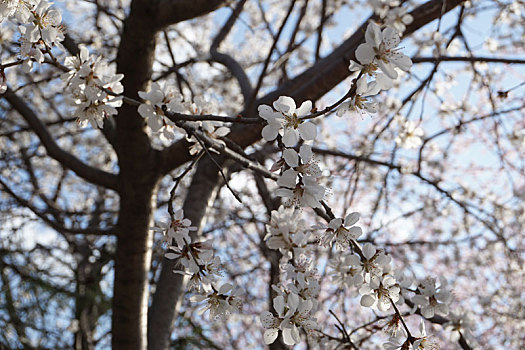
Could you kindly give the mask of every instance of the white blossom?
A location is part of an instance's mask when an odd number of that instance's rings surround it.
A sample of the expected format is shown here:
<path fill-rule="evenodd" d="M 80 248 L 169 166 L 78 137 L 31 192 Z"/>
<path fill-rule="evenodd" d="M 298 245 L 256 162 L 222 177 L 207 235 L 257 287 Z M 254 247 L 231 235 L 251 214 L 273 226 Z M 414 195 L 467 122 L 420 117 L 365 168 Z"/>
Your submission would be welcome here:
<path fill-rule="evenodd" d="M 191 239 L 189 235 L 189 231 L 196 231 L 197 227 L 191 225 L 191 221 L 184 217 L 183 209 L 180 209 L 174 212 L 172 220 L 168 223 L 160 222 L 157 227 L 152 227 L 153 231 L 162 233 L 166 242 L 167 242 L 171 245 L 172 240 L 175 240 L 177 246 L 181 249 L 185 246 L 191 243 Z"/>
<path fill-rule="evenodd" d="M 376 307 L 381 311 L 387 311 L 391 306 L 391 302 L 398 302 L 400 289 L 393 276 L 387 274 L 381 277 L 375 276 L 370 276 L 365 280 L 365 284 L 359 289 L 359 293 L 362 295 L 361 300 L 361 305 L 365 307 Z"/>
<path fill-rule="evenodd" d="M 282 96 L 273 103 L 273 108 L 267 105 L 258 106 L 259 116 L 269 123 L 262 129 L 262 135 L 265 140 L 270 141 L 274 140 L 279 133 L 282 137 L 283 144 L 287 147 L 292 147 L 298 142 L 300 138 L 306 141 L 315 139 L 317 134 L 316 126 L 313 123 L 300 119 L 309 114 L 312 109 L 312 101 L 304 101 L 298 109 L 293 98 L 286 96 Z"/>
<path fill-rule="evenodd" d="M 373 7 L 374 13 L 380 16 L 380 18 L 384 18 L 391 9 L 396 7 L 400 5 L 400 1 L 398 0 L 368 0 L 369 5 Z"/>
<path fill-rule="evenodd" d="M 331 220 L 327 226 L 323 224 L 319 223 L 311 228 L 326 230 L 320 239 L 320 244 L 324 246 L 331 246 L 335 240 L 336 245 L 340 250 L 348 249 L 351 240 L 356 240 L 362 233 L 362 229 L 357 226 L 353 226 L 358 222 L 360 215 L 356 211 L 347 215 L 344 220 L 340 218 L 335 218 Z"/>
<path fill-rule="evenodd" d="M 395 334 L 390 337 L 387 342 L 383 344 L 383 346 L 384 350 L 400 350 L 407 349 L 402 347 L 408 342 L 406 331 L 402 328 L 399 334 Z M 398 315 L 394 316 L 395 317 Z"/>
<path fill-rule="evenodd" d="M 339 106 L 337 110 L 336 115 L 340 117 L 346 113 L 351 112 L 360 112 L 377 113 L 377 103 L 369 100 L 368 97 L 376 95 L 380 91 L 381 87 L 375 81 L 369 84 L 366 79 L 366 76 L 362 76 L 357 82 L 356 92 L 353 97 L 349 100 L 343 103 Z"/>
<path fill-rule="evenodd" d="M 204 291 L 200 294 L 195 295 L 192 297 L 192 301 L 197 302 L 207 301 L 205 307 L 200 310 L 198 314 L 203 314 L 207 311 L 209 311 L 209 320 L 214 321 L 227 318 L 231 314 L 240 312 L 242 304 L 239 296 L 240 292 L 240 288 L 229 283 L 225 283 L 218 289 L 213 288 L 213 291 L 209 292 Z"/>
<path fill-rule="evenodd" d="M 202 131 L 209 137 L 215 139 L 215 143 L 216 142 L 220 144 L 225 145 L 224 141 L 218 139 L 225 136 L 230 133 L 230 128 L 225 126 L 221 122 L 215 121 L 199 121 L 198 123 Z M 203 149 L 199 141 L 193 136 L 192 136 L 187 140 L 194 143 L 189 147 L 189 152 L 192 156 L 198 153 Z"/>
<path fill-rule="evenodd" d="M 37 3 L 37 0 L 2 0 L 0 3 L 0 22 L 11 17 L 13 17 L 17 20 L 22 23 L 29 23 L 31 16 L 31 11 Z"/>
<path fill-rule="evenodd" d="M 418 289 L 420 294 L 416 294 L 412 299 L 413 302 L 420 307 L 423 317 L 428 318 L 432 318 L 436 314 L 444 316 L 448 314 L 449 310 L 449 305 L 451 298 L 451 293 L 446 289 L 446 285 L 443 280 L 439 286 L 436 285 L 436 279 L 429 277 L 419 284 Z"/>
<path fill-rule="evenodd" d="M 360 287 L 364 281 L 362 265 L 358 256 L 351 254 L 347 254 L 342 256 L 336 255 L 329 263 L 329 273 L 334 283 L 341 287 L 349 288 L 354 287 Z"/>
<path fill-rule="evenodd" d="M 310 145 L 303 144 L 300 148 L 299 153 L 292 148 L 288 148 L 284 149 L 283 153 L 283 157 L 287 165 L 291 167 L 299 173 L 310 176 L 315 177 L 320 177 L 322 174 L 321 168 L 320 168 L 318 163 L 313 158 L 313 153 Z"/>
<path fill-rule="evenodd" d="M 394 28 L 401 34 L 405 31 L 407 25 L 413 22 L 413 17 L 409 14 L 407 14 L 407 8 L 397 7 L 391 9 L 387 12 L 385 20 L 385 24 Z"/>
<path fill-rule="evenodd" d="M 60 77 L 66 82 L 65 94 L 67 102 L 76 108 L 75 115 L 79 124 L 85 127 L 89 122 L 94 128 L 98 127 L 102 128 L 104 118 L 118 113 L 116 108 L 122 105 L 122 96 L 114 96 L 108 93 L 121 94 L 124 88 L 120 82 L 123 78 L 123 74 L 115 74 L 114 67 L 110 68 L 108 64 L 99 57 L 96 58 L 90 55 L 85 46 L 80 46 L 80 53 L 76 56 L 69 57 L 65 59 L 65 66 L 71 70 Z"/>
<path fill-rule="evenodd" d="M 149 91 L 139 91 L 138 95 L 146 102 L 139 105 L 138 111 L 141 116 L 146 119 L 146 122 L 151 131 L 155 133 L 159 132 L 165 138 L 172 141 L 175 137 L 175 130 L 177 130 L 174 123 L 166 117 L 162 107 L 165 106 L 168 111 L 179 113 L 185 110 L 182 100 L 182 96 L 178 93 L 175 92 L 173 87 L 169 86 L 162 88 L 159 84 L 155 82 L 151 84 Z"/>
<path fill-rule="evenodd" d="M 370 243 L 366 243 L 362 248 L 363 256 L 361 262 L 366 277 L 378 277 L 385 273 L 389 273 L 391 269 L 390 262 L 391 258 L 385 254 L 382 250 L 377 250 L 374 245 Z"/>
<path fill-rule="evenodd" d="M 420 334 L 413 343 L 412 345 L 413 345 L 414 350 L 437 350 L 439 349 L 439 345 L 437 343 L 430 339 L 430 338 L 427 334 L 425 329 L 425 325 L 423 320 L 421 320 L 419 328 Z"/>
<path fill-rule="evenodd" d="M 183 247 L 173 246 L 169 246 L 169 252 L 164 255 L 169 259 L 176 259 L 177 263 L 176 267 L 180 267 L 182 269 L 176 269 L 172 272 L 184 275 L 189 277 L 187 286 L 188 290 L 195 290 L 201 292 L 205 290 L 207 286 L 211 286 L 222 274 L 224 268 L 219 256 L 214 255 L 210 242 L 194 242 Z"/>
<path fill-rule="evenodd" d="M 311 300 L 306 300 L 294 293 L 290 293 L 285 296 L 279 295 L 273 299 L 273 306 L 278 315 L 276 318 L 271 312 L 266 311 L 261 314 L 260 319 L 263 326 L 266 330 L 264 334 L 264 340 L 267 345 L 273 343 L 278 336 L 278 332 L 281 331 L 284 343 L 287 345 L 294 345 L 300 342 L 300 338 L 299 327 L 307 331 L 311 331 L 317 327 L 316 319 L 310 314 L 313 304 Z"/>
<path fill-rule="evenodd" d="M 401 129 L 398 135 L 395 140 L 396 144 L 401 147 L 409 149 L 418 147 L 423 143 L 422 138 L 424 134 L 423 129 L 418 126 L 415 122 L 409 120 L 405 120 L 400 122 Z"/>
<path fill-rule="evenodd" d="M 390 27 L 385 28 L 382 32 L 379 26 L 371 21 L 368 26 L 365 35 L 366 42 L 360 45 L 356 50 L 355 54 L 357 59 L 362 65 L 375 64 L 389 77 L 393 79 L 397 78 L 398 74 L 395 69 L 396 67 L 404 71 L 408 71 L 412 65 L 410 58 L 399 51 L 397 47 L 400 42 L 400 38 L 397 32 L 394 28 Z"/>
<path fill-rule="evenodd" d="M 278 184 L 283 187 L 276 190 L 275 194 L 286 199 L 286 204 L 288 205 L 305 206 L 315 208 L 321 207 L 320 201 L 322 200 L 325 194 L 326 190 L 323 186 L 319 185 L 314 177 L 306 175 L 304 176 L 297 182 L 298 176 L 297 178 L 298 172 L 292 169 L 286 169 L 278 180 Z"/>
<path fill-rule="evenodd" d="M 459 310 L 457 311 L 451 311 L 447 317 L 451 320 L 444 325 L 446 330 L 450 332 L 450 341 L 457 342 L 461 336 L 468 340 L 471 345 L 476 343 L 475 339 L 472 333 L 475 325 L 475 322 L 471 313 Z"/>
<path fill-rule="evenodd" d="M 60 11 L 51 7 L 51 3 L 44 0 L 41 0 L 35 8 L 31 11 L 32 17 L 27 25 L 25 33 L 24 33 L 26 37 L 30 42 L 35 43 L 40 39 L 44 41 L 48 47 L 59 44 L 64 38 L 63 34 L 63 30 L 61 26 L 62 17 Z"/>
<path fill-rule="evenodd" d="M 281 205 L 278 209 L 271 212 L 271 218 L 270 222 L 266 227 L 268 234 L 263 238 L 269 249 L 279 249 L 284 257 L 291 257 L 292 253 L 297 257 L 302 255 L 307 247 L 308 239 L 311 233 L 305 230 L 306 227 L 303 219 L 301 219 L 300 212 L 293 207 L 285 207 Z"/>
<path fill-rule="evenodd" d="M 294 259 L 293 265 L 289 260 L 285 265 L 281 267 L 286 273 L 286 278 L 293 281 L 286 285 L 287 289 L 304 298 L 312 301 L 313 305 L 312 310 L 317 310 L 318 304 L 316 298 L 318 297 L 320 290 L 318 271 L 313 265 L 313 261 L 310 259 L 303 258 L 301 259 Z"/>

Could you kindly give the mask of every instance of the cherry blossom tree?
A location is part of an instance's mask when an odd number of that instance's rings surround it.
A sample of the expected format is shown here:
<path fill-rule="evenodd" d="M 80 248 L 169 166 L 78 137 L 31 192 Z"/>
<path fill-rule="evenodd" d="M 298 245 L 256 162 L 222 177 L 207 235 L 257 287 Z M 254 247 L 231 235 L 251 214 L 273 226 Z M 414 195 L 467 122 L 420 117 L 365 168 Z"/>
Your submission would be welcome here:
<path fill-rule="evenodd" d="M 318 349 L 518 349 L 523 347 L 525 330 L 523 302 L 525 198 L 525 143 L 523 46 L 525 6 L 520 1 L 274 0 L 88 0 L 84 1 L 0 0 L 1 219 L 0 268 L 0 347 L 11 349 Z"/>

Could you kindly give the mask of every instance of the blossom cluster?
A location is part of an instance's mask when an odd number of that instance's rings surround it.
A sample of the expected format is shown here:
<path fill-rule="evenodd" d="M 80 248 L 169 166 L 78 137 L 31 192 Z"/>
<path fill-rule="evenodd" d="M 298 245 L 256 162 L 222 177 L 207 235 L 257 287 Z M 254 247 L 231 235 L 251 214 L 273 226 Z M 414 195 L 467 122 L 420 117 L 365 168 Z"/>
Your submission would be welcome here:
<path fill-rule="evenodd" d="M 400 35 L 396 29 L 388 26 L 382 30 L 377 24 L 372 22 L 368 24 L 365 34 L 365 43 L 360 44 L 356 50 L 355 55 L 358 62 L 351 61 L 349 68 L 352 72 L 361 72 L 357 80 L 355 92 L 349 101 L 343 103 L 338 109 L 336 115 L 341 116 L 347 112 L 354 111 L 372 113 L 376 113 L 377 109 L 377 103 L 373 102 L 370 97 L 376 95 L 382 90 L 388 90 L 394 85 L 393 80 L 398 77 L 397 69 L 404 71 L 408 71 L 412 64 L 410 58 L 399 51 L 397 47 L 400 42 Z M 379 68 L 383 73 L 378 73 Z"/>
<path fill-rule="evenodd" d="M 276 191 L 276 195 L 285 199 L 288 205 L 303 206 L 315 208 L 321 207 L 321 202 L 327 190 L 316 181 L 322 174 L 321 170 L 313 158 L 312 147 L 306 144 L 301 145 L 298 152 L 293 148 L 298 142 L 311 141 L 315 139 L 317 135 L 316 125 L 306 119 L 312 109 L 312 101 L 304 101 L 298 109 L 292 97 L 282 96 L 273 103 L 273 108 L 267 105 L 260 105 L 258 109 L 260 117 L 269 123 L 262 129 L 262 135 L 265 140 L 272 141 L 280 134 L 284 147 L 282 160 L 279 164 L 286 167 L 277 182 L 281 187 Z M 275 168 L 271 170 L 277 170 L 281 167 Z"/>
<path fill-rule="evenodd" d="M 239 295 L 241 290 L 238 286 L 226 283 L 217 288 L 218 278 L 222 275 L 223 266 L 220 257 L 215 255 L 209 242 L 195 242 L 190 236 L 190 231 L 197 231 L 196 227 L 191 225 L 191 221 L 184 217 L 183 209 L 174 212 L 169 223 L 161 222 L 151 230 L 162 234 L 168 246 L 168 252 L 164 255 L 168 259 L 175 259 L 177 263 L 174 272 L 187 277 L 188 285 L 188 290 L 196 292 L 191 301 L 200 302 L 207 301 L 201 313 L 209 311 L 209 320 L 216 320 L 238 312 L 241 306 L 241 301 Z"/>
<path fill-rule="evenodd" d="M 412 15 L 408 14 L 406 8 L 400 7 L 400 0 L 369 0 L 369 4 L 373 7 L 374 12 L 378 15 L 387 26 L 390 26 L 395 29 L 401 34 L 405 31 L 407 25 L 411 24 L 413 21 Z"/>
<path fill-rule="evenodd" d="M 282 253 L 281 270 L 286 272 L 286 280 L 277 285 L 271 285 L 277 296 L 272 300 L 275 312 L 265 311 L 260 315 L 261 323 L 265 329 L 264 340 L 266 344 L 273 343 L 278 336 L 279 331 L 281 331 L 284 343 L 288 345 L 293 345 L 300 342 L 300 328 L 310 334 L 317 329 L 317 323 L 314 315 L 319 305 L 317 299 L 320 289 L 317 277 L 317 272 L 308 258 L 310 251 L 309 242 L 312 234 L 301 217 L 301 212 L 293 206 L 288 207 L 280 206 L 278 210 L 272 211 L 270 223 L 266 226 L 268 233 L 265 238 L 267 246 L 271 249 L 277 249 Z"/>
<path fill-rule="evenodd" d="M 158 134 L 163 141 L 172 141 L 180 130 L 174 122 L 167 117 L 166 113 L 188 113 L 191 115 L 201 115 L 206 113 L 210 110 L 214 110 L 215 104 L 200 97 L 196 97 L 193 102 L 185 101 L 183 96 L 175 90 L 173 86 L 167 85 L 163 87 L 157 83 L 152 83 L 149 91 L 139 91 L 138 94 L 144 102 L 139 105 L 138 110 L 139 114 L 145 119 L 149 128 L 153 133 Z M 217 121 L 211 121 L 206 120 L 202 121 L 189 122 L 198 128 L 208 136 L 217 142 L 223 144 L 220 138 L 227 135 L 230 131 L 230 128 Z M 189 151 L 192 156 L 202 151 L 202 147 L 194 135 L 189 135 L 187 139 L 192 145 Z"/>
<path fill-rule="evenodd" d="M 79 125 L 84 126 L 89 123 L 94 127 L 103 127 L 103 118 L 117 114 L 116 108 L 122 106 L 122 99 L 123 87 L 120 82 L 124 75 L 115 73 L 115 69 L 100 57 L 90 55 L 88 49 L 80 44 L 78 55 L 65 58 L 63 66 L 53 54 L 53 48 L 64 49 L 61 43 L 64 39 L 64 28 L 61 23 L 62 16 L 59 10 L 51 6 L 53 4 L 45 0 L 1 0 L 0 5 L 0 22 L 7 19 L 19 24 L 20 35 L 20 48 L 19 57 L 21 61 L 22 68 L 27 72 L 31 71 L 34 62 L 43 63 L 47 54 L 50 63 L 59 66 L 67 72 L 60 77 L 66 82 L 65 95 L 65 101 L 76 108 L 74 114 L 78 119 Z M 4 92 L 6 88 L 5 72 L 0 71 L 0 92 Z"/>
<path fill-rule="evenodd" d="M 277 295 L 273 300 L 273 312 L 265 311 L 259 316 L 265 329 L 264 340 L 266 344 L 273 343 L 281 332 L 284 344 L 293 345 L 300 341 L 299 332 L 301 328 L 309 335 L 318 328 L 315 316 L 318 306 L 319 285 L 315 277 L 315 270 L 310 259 L 312 243 L 318 243 L 326 248 L 334 245 L 342 254 L 335 254 L 328 262 L 332 281 L 343 290 L 354 290 L 362 306 L 385 312 L 391 310 L 394 304 L 407 302 L 425 318 L 430 318 L 437 314 L 447 316 L 451 295 L 444 280 L 437 284 L 435 279 L 429 278 L 412 287 L 414 283 L 406 277 L 394 272 L 391 256 L 371 243 L 361 244 L 358 240 L 363 230 L 356 224 L 360 217 L 359 213 L 351 212 L 343 218 L 334 217 L 326 224 L 319 223 L 308 229 L 298 207 L 320 208 L 326 189 L 317 182 L 322 173 L 318 163 L 312 160 L 312 148 L 308 143 L 315 139 L 317 133 L 315 124 L 309 121 L 312 105 L 310 101 L 303 102 L 298 109 L 292 97 L 282 96 L 272 106 L 259 105 L 259 116 L 268 123 L 262 131 L 263 139 L 273 142 L 280 134 L 282 149 L 282 158 L 272 167 L 272 171 L 282 169 L 277 184 L 281 187 L 274 193 L 285 199 L 284 204 L 271 213 L 270 223 L 266 226 L 267 234 L 264 239 L 268 248 L 279 250 L 282 255 L 282 270 L 286 272 L 286 281 L 272 286 Z M 363 111 L 374 113 L 378 106 L 368 98 L 392 87 L 399 71 L 408 71 L 413 62 L 397 48 L 400 41 L 398 30 L 403 30 L 401 24 L 408 24 L 411 19 L 400 10 L 395 17 L 392 13 L 389 21 L 398 25 L 388 26 L 382 30 L 375 22 L 368 25 L 365 36 L 366 42 L 360 45 L 356 52 L 357 62 L 352 61 L 349 69 L 360 73 L 350 94 L 350 99 L 340 105 L 336 115 L 340 116 L 349 111 Z M 396 312 L 388 324 L 387 331 L 392 337 L 384 344 L 384 349 L 436 349 L 437 345 L 427 335 L 422 322 L 419 337 L 409 336 L 401 326 L 401 316 L 395 308 Z M 412 148 L 422 134 L 421 130 L 409 122 L 404 122 L 405 131 L 396 142 L 403 147 Z"/>
<path fill-rule="evenodd" d="M 51 3 L 46 0 L 4 0 L 0 2 L 0 22 L 6 19 L 20 23 L 19 29 L 21 34 L 20 41 L 20 57 L 24 60 L 23 67 L 27 73 L 33 68 L 33 61 L 40 63 L 44 61 L 46 53 L 51 55 L 52 48 L 56 47 L 63 50 L 61 43 L 64 38 L 64 29 L 61 24 L 62 16 L 59 10 L 51 7 Z"/>
<path fill-rule="evenodd" d="M 123 92 L 123 87 L 120 81 L 123 77 L 123 74 L 115 74 L 115 68 L 108 65 L 101 57 L 97 57 L 90 55 L 88 49 L 84 46 L 80 46 L 80 51 L 78 55 L 67 57 L 64 64 L 69 70 L 60 77 L 66 82 L 65 94 L 67 102 L 76 108 L 75 115 L 79 124 L 84 127 L 89 123 L 95 128 L 102 128 L 104 119 L 106 117 L 117 114 L 117 107 L 122 106 L 122 96 L 117 96 Z"/>

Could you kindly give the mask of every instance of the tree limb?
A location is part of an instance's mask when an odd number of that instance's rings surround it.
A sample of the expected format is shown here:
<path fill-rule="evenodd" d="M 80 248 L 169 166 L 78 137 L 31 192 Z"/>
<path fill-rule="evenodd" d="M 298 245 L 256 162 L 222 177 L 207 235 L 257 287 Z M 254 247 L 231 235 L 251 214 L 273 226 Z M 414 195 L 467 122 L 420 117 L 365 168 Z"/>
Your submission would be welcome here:
<path fill-rule="evenodd" d="M 163 27 L 207 14 L 214 11 L 219 8 L 226 5 L 231 1 L 227 0 L 162 0 L 158 5 L 156 17 L 156 21 L 160 27 Z"/>
<path fill-rule="evenodd" d="M 354 54 L 356 49 L 364 40 L 364 35 L 367 24 L 366 20 L 355 32 L 351 37 L 344 42 L 329 55 L 322 59 L 298 76 L 282 85 L 272 92 L 261 98 L 254 103 L 251 109 L 243 111 L 240 115 L 256 115 L 256 107 L 261 104 L 270 104 L 280 96 L 285 95 L 293 97 L 298 101 L 302 101 L 310 99 L 315 101 L 331 90 L 350 75 L 348 68 L 349 60 L 355 58 Z M 406 27 L 405 35 L 408 35 L 442 15 L 442 0 L 431 0 L 410 12 L 414 19 L 412 23 Z M 186 150 L 187 144 L 186 140 L 180 140 L 164 150 L 162 155 L 163 161 L 163 167 L 162 171 L 166 173 L 191 159 Z M 251 126 L 247 127 L 235 126 L 229 136 L 231 140 L 242 147 L 246 147 L 261 139 L 262 126 Z M 464 0 L 448 0 L 444 8 L 448 12 L 464 1 Z"/>
<path fill-rule="evenodd" d="M 9 89 L 2 95 L 11 105 L 25 120 L 38 137 L 49 155 L 51 157 L 67 168 L 71 170 L 80 177 L 92 183 L 114 190 L 118 190 L 118 179 L 116 175 L 106 172 L 86 164 L 76 157 L 62 149 L 55 141 L 43 122 L 39 119 L 34 111 L 19 97 Z"/>

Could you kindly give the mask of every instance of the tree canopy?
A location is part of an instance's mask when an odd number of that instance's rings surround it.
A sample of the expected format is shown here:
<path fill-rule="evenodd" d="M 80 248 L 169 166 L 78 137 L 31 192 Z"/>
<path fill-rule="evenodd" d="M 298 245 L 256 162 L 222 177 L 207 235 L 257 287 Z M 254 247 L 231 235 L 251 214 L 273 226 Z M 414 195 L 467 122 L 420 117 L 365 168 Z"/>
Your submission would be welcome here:
<path fill-rule="evenodd" d="M 86 0 L 82 1 L 0 0 L 0 239 L 0 348 L 17 349 L 380 349 L 521 349 L 525 343 L 524 279 L 525 171 L 524 65 L 525 7 L 522 1 L 401 0 Z"/>

